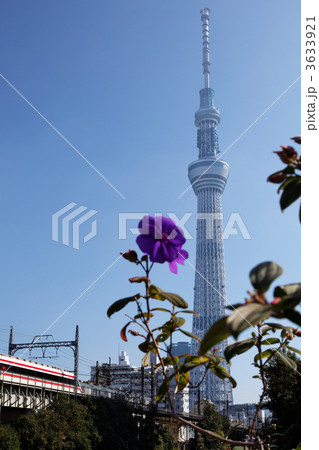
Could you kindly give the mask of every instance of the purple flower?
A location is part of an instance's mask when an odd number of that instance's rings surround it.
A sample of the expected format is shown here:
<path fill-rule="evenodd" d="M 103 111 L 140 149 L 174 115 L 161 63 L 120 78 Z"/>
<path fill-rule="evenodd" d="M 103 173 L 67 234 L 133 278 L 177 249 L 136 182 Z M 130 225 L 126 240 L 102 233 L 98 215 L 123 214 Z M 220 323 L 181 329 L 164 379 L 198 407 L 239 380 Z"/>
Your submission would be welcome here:
<path fill-rule="evenodd" d="M 141 250 L 145 253 L 149 255 L 151 262 L 163 263 L 168 261 L 170 269 L 173 273 L 177 273 L 177 263 L 184 265 L 184 260 L 188 258 L 188 254 L 182 247 L 186 241 L 182 230 L 171 219 L 159 216 L 155 217 L 145 216 L 139 223 L 138 227 L 140 234 L 137 238 L 136 241 Z"/>

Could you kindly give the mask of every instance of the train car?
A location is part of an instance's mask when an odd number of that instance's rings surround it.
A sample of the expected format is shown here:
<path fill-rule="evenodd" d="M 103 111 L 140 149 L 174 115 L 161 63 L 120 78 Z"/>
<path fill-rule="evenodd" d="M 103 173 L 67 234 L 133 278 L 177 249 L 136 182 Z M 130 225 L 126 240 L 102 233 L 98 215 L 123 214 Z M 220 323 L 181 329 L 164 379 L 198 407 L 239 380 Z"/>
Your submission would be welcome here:
<path fill-rule="evenodd" d="M 112 399 L 120 395 L 117 391 L 113 389 L 101 386 L 98 386 L 91 383 L 85 382 L 80 381 L 79 383 L 81 388 L 81 391 L 82 395 L 91 396 L 93 397 L 108 398 Z"/>
<path fill-rule="evenodd" d="M 41 363 L 39 363 L 14 356 L 7 355 L 0 353 L 0 379 L 3 383 L 22 386 L 30 388 L 42 389 L 74 395 L 75 391 L 75 385 L 74 374 L 68 371 Z M 79 395 L 81 393 L 81 386 L 79 385 L 77 390 Z"/>

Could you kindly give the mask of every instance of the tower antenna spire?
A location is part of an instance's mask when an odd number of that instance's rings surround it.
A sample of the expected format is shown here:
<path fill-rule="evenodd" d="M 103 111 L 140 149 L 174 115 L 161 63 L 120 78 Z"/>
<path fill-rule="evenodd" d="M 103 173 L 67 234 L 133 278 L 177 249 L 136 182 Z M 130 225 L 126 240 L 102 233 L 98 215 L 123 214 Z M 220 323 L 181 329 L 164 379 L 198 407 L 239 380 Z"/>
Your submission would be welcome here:
<path fill-rule="evenodd" d="M 210 62 L 209 39 L 209 22 L 210 12 L 209 8 L 204 8 L 199 12 L 201 13 L 202 27 L 203 49 L 203 72 L 204 76 L 205 88 L 209 88 L 210 86 Z"/>
<path fill-rule="evenodd" d="M 197 314 L 193 318 L 193 333 L 202 339 L 213 323 L 225 316 L 226 298 L 225 264 L 224 257 L 223 227 L 221 199 L 228 177 L 229 165 L 216 156 L 219 150 L 217 127 L 220 121 L 220 112 L 214 105 L 214 90 L 209 86 L 210 80 L 209 26 L 210 10 L 206 7 L 200 11 L 201 15 L 203 42 L 203 70 L 205 85 L 200 91 L 200 106 L 195 115 L 195 125 L 197 129 L 197 146 L 199 150 L 198 159 L 192 162 L 188 168 L 188 176 L 197 198 L 197 213 L 198 211 L 196 246 L 196 267 L 194 297 L 194 310 Z M 202 397 L 213 402 L 220 411 L 226 410 L 228 402 L 232 404 L 232 392 L 229 380 L 223 380 L 216 377 L 210 371 L 202 382 L 200 393 Z M 193 370 L 191 383 L 196 386 L 202 381 L 204 373 L 200 367 Z M 198 354 L 199 343 L 196 339 L 192 339 L 191 346 L 191 354 Z M 227 345 L 227 339 L 219 344 L 219 350 L 222 355 Z M 194 394 L 190 399 L 191 409 L 198 400 Z M 200 216 L 207 218 L 207 221 L 200 220 Z M 207 232 L 208 228 L 212 234 L 208 237 Z M 224 368 L 228 367 L 225 363 Z"/>

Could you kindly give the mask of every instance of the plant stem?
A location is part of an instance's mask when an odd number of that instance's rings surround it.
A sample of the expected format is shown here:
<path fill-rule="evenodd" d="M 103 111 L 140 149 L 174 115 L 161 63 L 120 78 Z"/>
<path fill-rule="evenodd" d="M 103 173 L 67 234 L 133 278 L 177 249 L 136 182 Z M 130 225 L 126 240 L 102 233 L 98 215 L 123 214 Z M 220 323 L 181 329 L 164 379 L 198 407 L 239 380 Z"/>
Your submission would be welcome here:
<path fill-rule="evenodd" d="M 262 338 L 261 332 L 260 334 L 262 324 L 260 322 L 257 324 L 258 330 L 258 337 L 256 345 L 258 349 L 259 358 L 259 362 L 260 362 L 259 368 L 262 384 L 262 393 L 261 393 L 259 402 L 257 406 L 251 429 L 251 441 L 252 441 L 254 433 L 255 426 L 257 421 L 258 415 L 262 405 L 263 400 L 266 394 L 267 387 L 267 383 L 265 379 L 264 372 L 264 365 L 262 361 L 262 348 L 261 344 Z"/>
<path fill-rule="evenodd" d="M 149 318 L 143 317 L 142 316 L 142 320 L 146 329 L 150 336 L 155 348 L 157 356 L 158 356 L 163 373 L 164 381 L 166 385 L 166 393 L 170 408 L 172 417 L 182 423 L 189 426 L 199 432 L 209 437 L 233 446 L 236 445 L 244 446 L 257 449 L 262 450 L 262 446 L 258 443 L 237 441 L 232 441 L 234 440 L 224 438 L 208 430 L 206 430 L 183 418 L 178 416 L 175 412 L 174 405 L 170 392 L 170 387 L 166 369 L 163 359 L 161 355 L 159 346 L 157 341 L 149 325 Z M 149 291 L 149 285 L 150 284 L 146 283 L 146 292 L 145 299 L 146 297 L 147 309 L 149 315 L 150 313 L 150 306 L 149 302 L 150 298 Z M 149 280 L 149 273 L 153 265 L 153 263 L 149 268 L 149 263 L 147 258 L 146 262 L 146 266 L 144 269 L 147 277 Z M 208 370 L 208 367 L 206 367 L 204 378 Z M 140 306 L 138 303 L 138 307 L 140 310 Z"/>
<path fill-rule="evenodd" d="M 148 315 L 148 319 L 144 318 L 143 319 L 144 324 L 151 338 L 161 365 L 165 384 L 166 384 L 167 396 L 172 413 L 175 414 L 174 405 L 170 394 L 169 387 L 169 381 L 167 375 L 166 368 L 163 359 L 162 359 L 159 346 L 149 325 L 150 304 L 149 303 L 150 298 L 149 289 L 149 285 L 150 284 L 146 283 L 146 299 Z M 145 270 L 146 276 L 149 280 L 149 274 L 153 264 L 153 262 L 149 268 L 149 262 L 147 258 L 146 262 L 146 266 Z"/>
<path fill-rule="evenodd" d="M 224 438 L 208 430 L 206 430 L 181 417 L 177 415 L 172 413 L 172 416 L 177 420 L 182 423 L 191 427 L 197 431 L 209 437 L 228 444 L 240 446 L 253 447 L 258 449 L 262 449 L 261 448 L 260 444 L 252 443 L 254 442 L 249 442 L 235 441 L 230 439 Z"/>

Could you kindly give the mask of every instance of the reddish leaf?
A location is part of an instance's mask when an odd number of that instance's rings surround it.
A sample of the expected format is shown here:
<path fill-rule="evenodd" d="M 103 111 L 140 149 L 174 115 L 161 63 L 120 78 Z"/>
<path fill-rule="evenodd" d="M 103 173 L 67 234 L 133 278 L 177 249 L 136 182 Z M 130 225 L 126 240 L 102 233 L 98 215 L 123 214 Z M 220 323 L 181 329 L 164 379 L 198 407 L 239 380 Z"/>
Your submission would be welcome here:
<path fill-rule="evenodd" d="M 128 341 L 126 337 L 126 331 L 127 327 L 131 324 L 131 321 L 127 323 L 122 329 L 120 333 L 120 335 L 122 339 L 123 340 L 127 342 Z"/>

